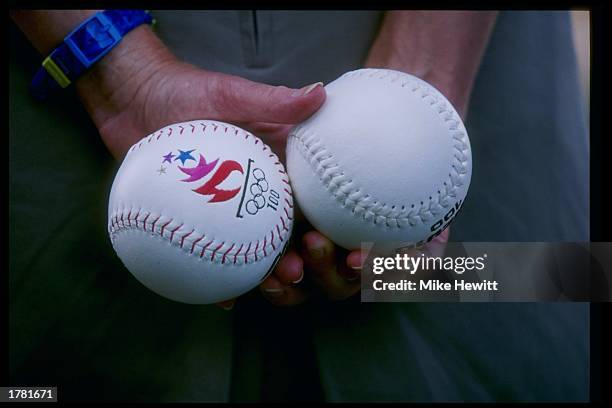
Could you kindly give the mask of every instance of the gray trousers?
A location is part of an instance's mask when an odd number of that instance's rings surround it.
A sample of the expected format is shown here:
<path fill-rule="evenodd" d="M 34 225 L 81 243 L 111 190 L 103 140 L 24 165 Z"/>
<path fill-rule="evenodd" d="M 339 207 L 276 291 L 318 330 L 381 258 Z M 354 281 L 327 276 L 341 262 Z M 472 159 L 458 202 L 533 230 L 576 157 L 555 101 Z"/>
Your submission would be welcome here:
<path fill-rule="evenodd" d="M 231 314 L 210 306 L 181 305 L 161 298 L 137 283 L 116 258 L 106 235 L 106 205 L 116 164 L 105 150 L 89 118 L 70 93 L 45 106 L 31 101 L 26 88 L 40 60 L 13 26 L 10 51 L 9 146 L 10 193 L 9 204 L 10 373 L 12 384 L 58 384 L 61 399 L 196 401 L 319 399 L 331 401 L 429 401 L 492 400 L 583 401 L 588 399 L 589 313 L 588 304 L 362 304 L 356 299 L 334 303 L 315 301 L 288 310 L 267 305 L 256 291 L 240 299 Z M 452 228 L 452 240 L 495 241 L 588 241 L 588 141 L 571 39 L 569 16 L 563 12 L 501 12 L 476 81 L 466 124 L 472 144 L 474 166 L 471 188 L 461 215 Z M 256 81 L 297 87 L 318 81 L 330 82 L 344 72 L 361 66 L 382 19 L 380 12 L 214 11 L 157 11 L 157 33 L 180 58 L 204 68 L 239 75 Z"/>

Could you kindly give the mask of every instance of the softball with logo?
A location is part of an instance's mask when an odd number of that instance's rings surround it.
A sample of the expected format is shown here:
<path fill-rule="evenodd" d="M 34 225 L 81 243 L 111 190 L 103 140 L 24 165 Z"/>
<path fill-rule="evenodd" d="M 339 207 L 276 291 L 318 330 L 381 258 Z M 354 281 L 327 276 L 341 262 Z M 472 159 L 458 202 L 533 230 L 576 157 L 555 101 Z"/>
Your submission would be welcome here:
<path fill-rule="evenodd" d="M 409 74 L 389 69 L 361 69 L 346 73 L 325 87 L 327 95 L 325 103 L 315 114 L 292 130 L 287 144 L 287 166 L 296 200 L 307 219 L 321 232 L 339 245 L 349 249 L 357 249 L 365 242 L 376 242 L 382 251 L 423 244 L 430 241 L 448 227 L 462 207 L 471 180 L 472 160 L 469 138 L 461 118 L 447 99 L 430 84 Z"/>
<path fill-rule="evenodd" d="M 117 173 L 110 193 L 108 230 L 113 247 L 128 270 L 144 285 L 160 295 L 176 301 L 197 304 L 208 304 L 236 297 L 255 287 L 267 277 L 284 251 L 291 234 L 293 217 L 292 194 L 286 172 L 275 154 L 258 138 L 243 129 L 218 121 L 198 120 L 167 126 L 144 138 L 130 148 Z"/>

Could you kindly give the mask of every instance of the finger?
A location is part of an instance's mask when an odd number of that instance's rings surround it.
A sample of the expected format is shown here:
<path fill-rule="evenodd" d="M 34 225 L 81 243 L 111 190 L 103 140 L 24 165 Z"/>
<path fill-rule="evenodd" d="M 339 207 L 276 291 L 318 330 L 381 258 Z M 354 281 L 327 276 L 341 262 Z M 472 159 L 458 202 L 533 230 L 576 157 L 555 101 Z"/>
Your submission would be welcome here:
<path fill-rule="evenodd" d="M 303 260 L 295 251 L 291 250 L 284 255 L 279 262 L 274 272 L 274 276 L 283 284 L 287 286 L 300 283 L 304 277 L 303 266 Z"/>
<path fill-rule="evenodd" d="M 346 268 L 341 268 L 341 275 L 349 282 L 358 281 L 361 276 L 361 271 L 366 258 L 366 254 L 359 250 L 357 250 L 349 253 L 346 258 Z"/>
<path fill-rule="evenodd" d="M 450 232 L 450 228 L 446 228 L 446 229 L 442 231 L 439 235 L 434 238 L 428 243 L 423 247 L 424 253 L 429 257 L 443 256 L 445 250 L 448 242 Z"/>
<path fill-rule="evenodd" d="M 309 231 L 302 237 L 302 255 L 306 266 L 313 274 L 313 278 L 318 279 L 329 280 L 331 274 L 336 272 L 335 245 L 328 239 L 317 231 Z"/>
<path fill-rule="evenodd" d="M 218 74 L 211 78 L 214 82 L 211 87 L 213 91 L 210 97 L 213 109 L 217 112 L 218 116 L 222 116 L 233 122 L 265 122 L 285 124 L 299 123 L 313 114 L 323 103 L 325 99 L 325 91 L 321 83 L 310 84 L 299 89 L 295 89 L 282 86 L 272 86 L 247 80 L 239 77 L 222 74 Z"/>
<path fill-rule="evenodd" d="M 225 301 L 219 302 L 216 303 L 217 306 L 227 311 L 232 310 L 236 301 L 235 297 L 234 299 L 230 299 Z"/>
<path fill-rule="evenodd" d="M 308 297 L 308 293 L 300 288 L 285 285 L 273 275 L 271 275 L 260 285 L 260 289 L 264 297 L 271 303 L 278 306 L 292 306 L 303 302 Z"/>
<path fill-rule="evenodd" d="M 290 131 L 294 125 L 292 124 L 283 124 L 264 122 L 237 122 L 236 125 L 263 139 L 268 143 L 277 143 L 286 142 L 288 136 Z"/>
<path fill-rule="evenodd" d="M 346 259 L 347 266 L 352 269 L 357 270 L 361 270 L 365 261 L 366 257 L 366 254 L 360 250 L 354 250 L 356 251 L 351 251 L 348 255 Z"/>
<path fill-rule="evenodd" d="M 321 234 L 316 231 L 310 231 L 303 236 L 303 254 L 304 262 L 307 268 L 312 274 L 313 280 L 318 287 L 330 298 L 334 300 L 344 299 L 354 294 L 359 287 L 358 283 L 348 281 L 341 274 L 345 274 L 348 268 L 344 264 L 344 260 L 338 267 L 339 261 L 336 257 L 336 249 L 334 244 Z M 345 256 L 342 253 L 340 257 Z"/>

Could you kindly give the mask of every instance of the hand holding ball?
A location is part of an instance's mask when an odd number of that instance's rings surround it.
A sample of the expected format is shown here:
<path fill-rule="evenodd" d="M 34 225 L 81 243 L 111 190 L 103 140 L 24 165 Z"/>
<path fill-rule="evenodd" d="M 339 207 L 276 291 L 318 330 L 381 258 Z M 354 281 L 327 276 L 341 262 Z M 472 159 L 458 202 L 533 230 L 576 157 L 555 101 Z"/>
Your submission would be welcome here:
<path fill-rule="evenodd" d="M 287 175 L 278 159 L 262 141 L 246 131 L 222 122 L 203 120 L 170 125 L 144 138 L 130 149 L 115 178 L 109 204 L 109 233 L 114 248 L 125 265 L 140 282 L 160 295 L 185 303 L 212 303 L 236 297 L 258 285 L 270 272 L 282 254 L 291 234 L 293 215 L 292 193 Z M 315 228 L 339 245 L 349 249 L 359 249 L 362 242 L 376 242 L 382 250 L 426 243 L 446 228 L 460 210 L 468 190 L 472 170 L 470 142 L 460 117 L 445 97 L 429 84 L 409 74 L 385 69 L 363 69 L 347 73 L 326 86 L 327 100 L 318 112 L 292 130 L 287 145 L 287 167 L 294 193 L 302 211 Z"/>

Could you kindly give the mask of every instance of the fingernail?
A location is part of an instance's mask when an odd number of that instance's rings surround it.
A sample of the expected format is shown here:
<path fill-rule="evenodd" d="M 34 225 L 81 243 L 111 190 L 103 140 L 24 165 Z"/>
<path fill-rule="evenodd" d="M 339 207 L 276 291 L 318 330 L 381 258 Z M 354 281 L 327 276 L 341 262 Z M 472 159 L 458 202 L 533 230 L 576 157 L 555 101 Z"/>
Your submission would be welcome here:
<path fill-rule="evenodd" d="M 364 255 L 357 256 L 353 254 L 351 254 L 347 259 L 347 265 L 352 269 L 356 271 L 361 271 L 366 258 Z"/>
<path fill-rule="evenodd" d="M 296 97 L 301 96 L 305 96 L 309 94 L 311 92 L 318 86 L 324 86 L 323 82 L 317 82 L 302 88 L 293 92 L 292 96 Z"/>
<path fill-rule="evenodd" d="M 312 84 L 307 87 L 304 92 L 304 95 L 308 95 L 311 92 L 318 86 L 322 86 L 324 85 L 323 82 L 318 82 L 313 84 Z"/>
<path fill-rule="evenodd" d="M 268 296 L 273 297 L 279 297 L 283 295 L 284 293 L 284 289 L 276 288 L 263 288 L 263 290 Z"/>
<path fill-rule="evenodd" d="M 296 284 L 297 284 L 301 282 L 303 280 L 304 274 L 303 270 L 302 270 L 299 278 L 291 283 Z"/>

